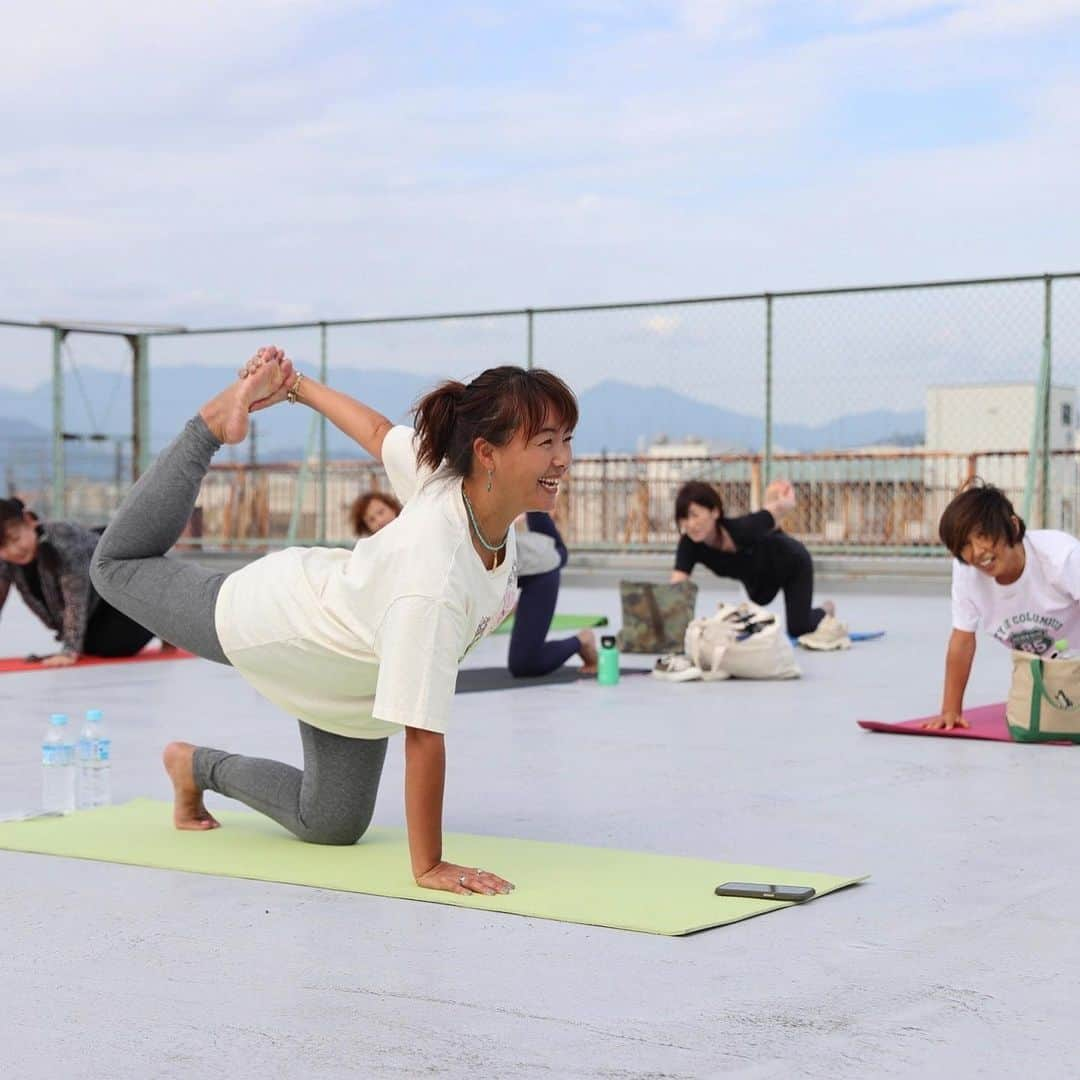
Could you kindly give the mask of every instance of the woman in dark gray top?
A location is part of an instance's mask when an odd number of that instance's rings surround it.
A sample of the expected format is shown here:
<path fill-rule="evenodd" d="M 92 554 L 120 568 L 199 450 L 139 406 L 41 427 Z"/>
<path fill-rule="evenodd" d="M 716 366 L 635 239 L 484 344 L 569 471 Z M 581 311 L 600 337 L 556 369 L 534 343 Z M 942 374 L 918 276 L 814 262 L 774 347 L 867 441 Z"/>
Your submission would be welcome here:
<path fill-rule="evenodd" d="M 89 571 L 91 559 L 101 533 L 73 523 L 40 521 L 18 498 L 0 499 L 0 610 L 6 602 L 11 586 L 15 586 L 29 609 L 55 634 L 62 651 L 42 660 L 44 667 L 70 666 L 82 656 L 119 657 L 135 655 L 154 635 L 104 601 L 91 586 Z"/>

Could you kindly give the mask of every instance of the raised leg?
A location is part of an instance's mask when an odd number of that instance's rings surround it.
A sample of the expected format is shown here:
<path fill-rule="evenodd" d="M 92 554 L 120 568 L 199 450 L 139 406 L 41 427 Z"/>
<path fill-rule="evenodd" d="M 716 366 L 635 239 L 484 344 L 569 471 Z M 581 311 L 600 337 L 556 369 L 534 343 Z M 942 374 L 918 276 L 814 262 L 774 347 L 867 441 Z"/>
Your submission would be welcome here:
<path fill-rule="evenodd" d="M 228 663 L 218 641 L 213 619 L 216 600 L 225 573 L 167 556 L 189 519 L 214 453 L 227 441 L 237 441 L 246 435 L 249 411 L 263 406 L 281 393 L 292 374 L 292 365 L 274 350 L 260 350 L 258 363 L 227 390 L 207 403 L 131 489 L 99 542 L 91 564 L 91 580 L 101 596 L 115 608 L 157 636 L 215 662 Z"/>

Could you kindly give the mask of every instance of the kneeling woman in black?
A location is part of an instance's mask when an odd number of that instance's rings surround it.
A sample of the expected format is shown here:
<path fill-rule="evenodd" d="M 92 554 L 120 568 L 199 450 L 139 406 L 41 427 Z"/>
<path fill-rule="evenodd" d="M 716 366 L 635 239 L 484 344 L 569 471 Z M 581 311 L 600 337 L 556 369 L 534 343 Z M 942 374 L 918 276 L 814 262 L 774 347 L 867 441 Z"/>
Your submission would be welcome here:
<path fill-rule="evenodd" d="M 846 629 L 834 618 L 835 606 L 826 600 L 821 607 L 812 607 L 813 583 L 813 564 L 808 548 L 779 529 L 778 519 L 796 505 L 792 484 L 780 480 L 768 486 L 763 509 L 737 518 L 725 518 L 720 497 L 711 485 L 698 480 L 684 484 L 676 496 L 675 516 L 681 533 L 671 582 L 686 580 L 699 562 L 719 576 L 741 581 L 751 602 L 762 605 L 770 603 L 781 589 L 784 594 L 787 630 L 790 636 L 809 639 L 802 643 L 823 648 L 845 647 L 831 642 L 846 639 Z"/>
<path fill-rule="evenodd" d="M 74 523 L 40 521 L 18 498 L 0 499 L 0 609 L 3 608 L 13 584 L 32 613 L 55 634 L 62 651 L 43 659 L 43 667 L 69 666 L 85 655 L 101 657 L 127 657 L 138 653 L 155 635 L 103 600 L 90 583 L 90 563 L 101 533 Z"/>

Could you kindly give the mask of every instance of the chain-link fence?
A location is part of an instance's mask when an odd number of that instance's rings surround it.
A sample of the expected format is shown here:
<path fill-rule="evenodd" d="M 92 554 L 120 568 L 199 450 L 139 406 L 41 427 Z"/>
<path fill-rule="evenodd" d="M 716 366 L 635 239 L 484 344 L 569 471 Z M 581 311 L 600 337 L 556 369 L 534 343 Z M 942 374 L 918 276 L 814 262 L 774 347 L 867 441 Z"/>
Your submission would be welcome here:
<path fill-rule="evenodd" d="M 1080 273 L 595 306 L 217 328 L 195 331 L 143 327 L 79 329 L 0 324 L 0 348 L 19 357 L 23 384 L 13 389 L 6 445 L 1 440 L 6 485 L 68 515 L 98 521 L 113 507 L 140 461 L 148 460 L 257 346 L 273 340 L 304 368 L 399 420 L 423 391 L 444 376 L 464 379 L 499 362 L 546 367 L 565 377 L 580 395 L 577 461 L 560 513 L 573 543 L 609 547 L 669 543 L 673 491 L 684 479 L 705 478 L 717 483 L 732 513 L 755 507 L 771 478 L 791 477 L 801 501 L 789 527 L 817 548 L 935 551 L 939 509 L 972 469 L 1007 488 L 1035 524 L 1071 526 L 1076 514 L 1076 387 L 1080 381 Z M 358 491 L 383 482 L 348 439 L 304 410 L 279 409 L 256 418 L 253 438 L 240 448 L 227 448 L 203 498 L 202 542 L 348 541 L 347 508 Z"/>

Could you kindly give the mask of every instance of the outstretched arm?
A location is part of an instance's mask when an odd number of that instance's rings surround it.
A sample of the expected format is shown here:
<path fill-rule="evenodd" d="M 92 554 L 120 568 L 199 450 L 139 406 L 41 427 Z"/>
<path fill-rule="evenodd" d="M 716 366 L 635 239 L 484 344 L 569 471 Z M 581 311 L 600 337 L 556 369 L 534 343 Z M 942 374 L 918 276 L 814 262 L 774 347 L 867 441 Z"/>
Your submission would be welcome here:
<path fill-rule="evenodd" d="M 379 412 L 347 394 L 324 385 L 309 376 L 304 376 L 300 381 L 295 400 L 309 406 L 325 417 L 340 430 L 359 444 L 373 457 L 381 463 L 383 439 L 393 426 L 392 422 Z"/>
<path fill-rule="evenodd" d="M 442 819 L 445 778 L 445 747 L 443 734 L 408 726 L 405 730 L 405 806 L 410 855 L 414 878 L 421 887 L 467 895 L 473 893 L 492 895 L 511 892 L 513 886 L 502 878 L 481 869 L 444 862 L 442 858 Z"/>
<path fill-rule="evenodd" d="M 950 730 L 956 727 L 966 728 L 970 725 L 963 715 L 963 699 L 972 666 L 976 648 L 976 634 L 953 628 L 947 650 L 945 679 L 941 711 L 939 716 L 924 723 L 924 727 L 931 730 Z"/>

